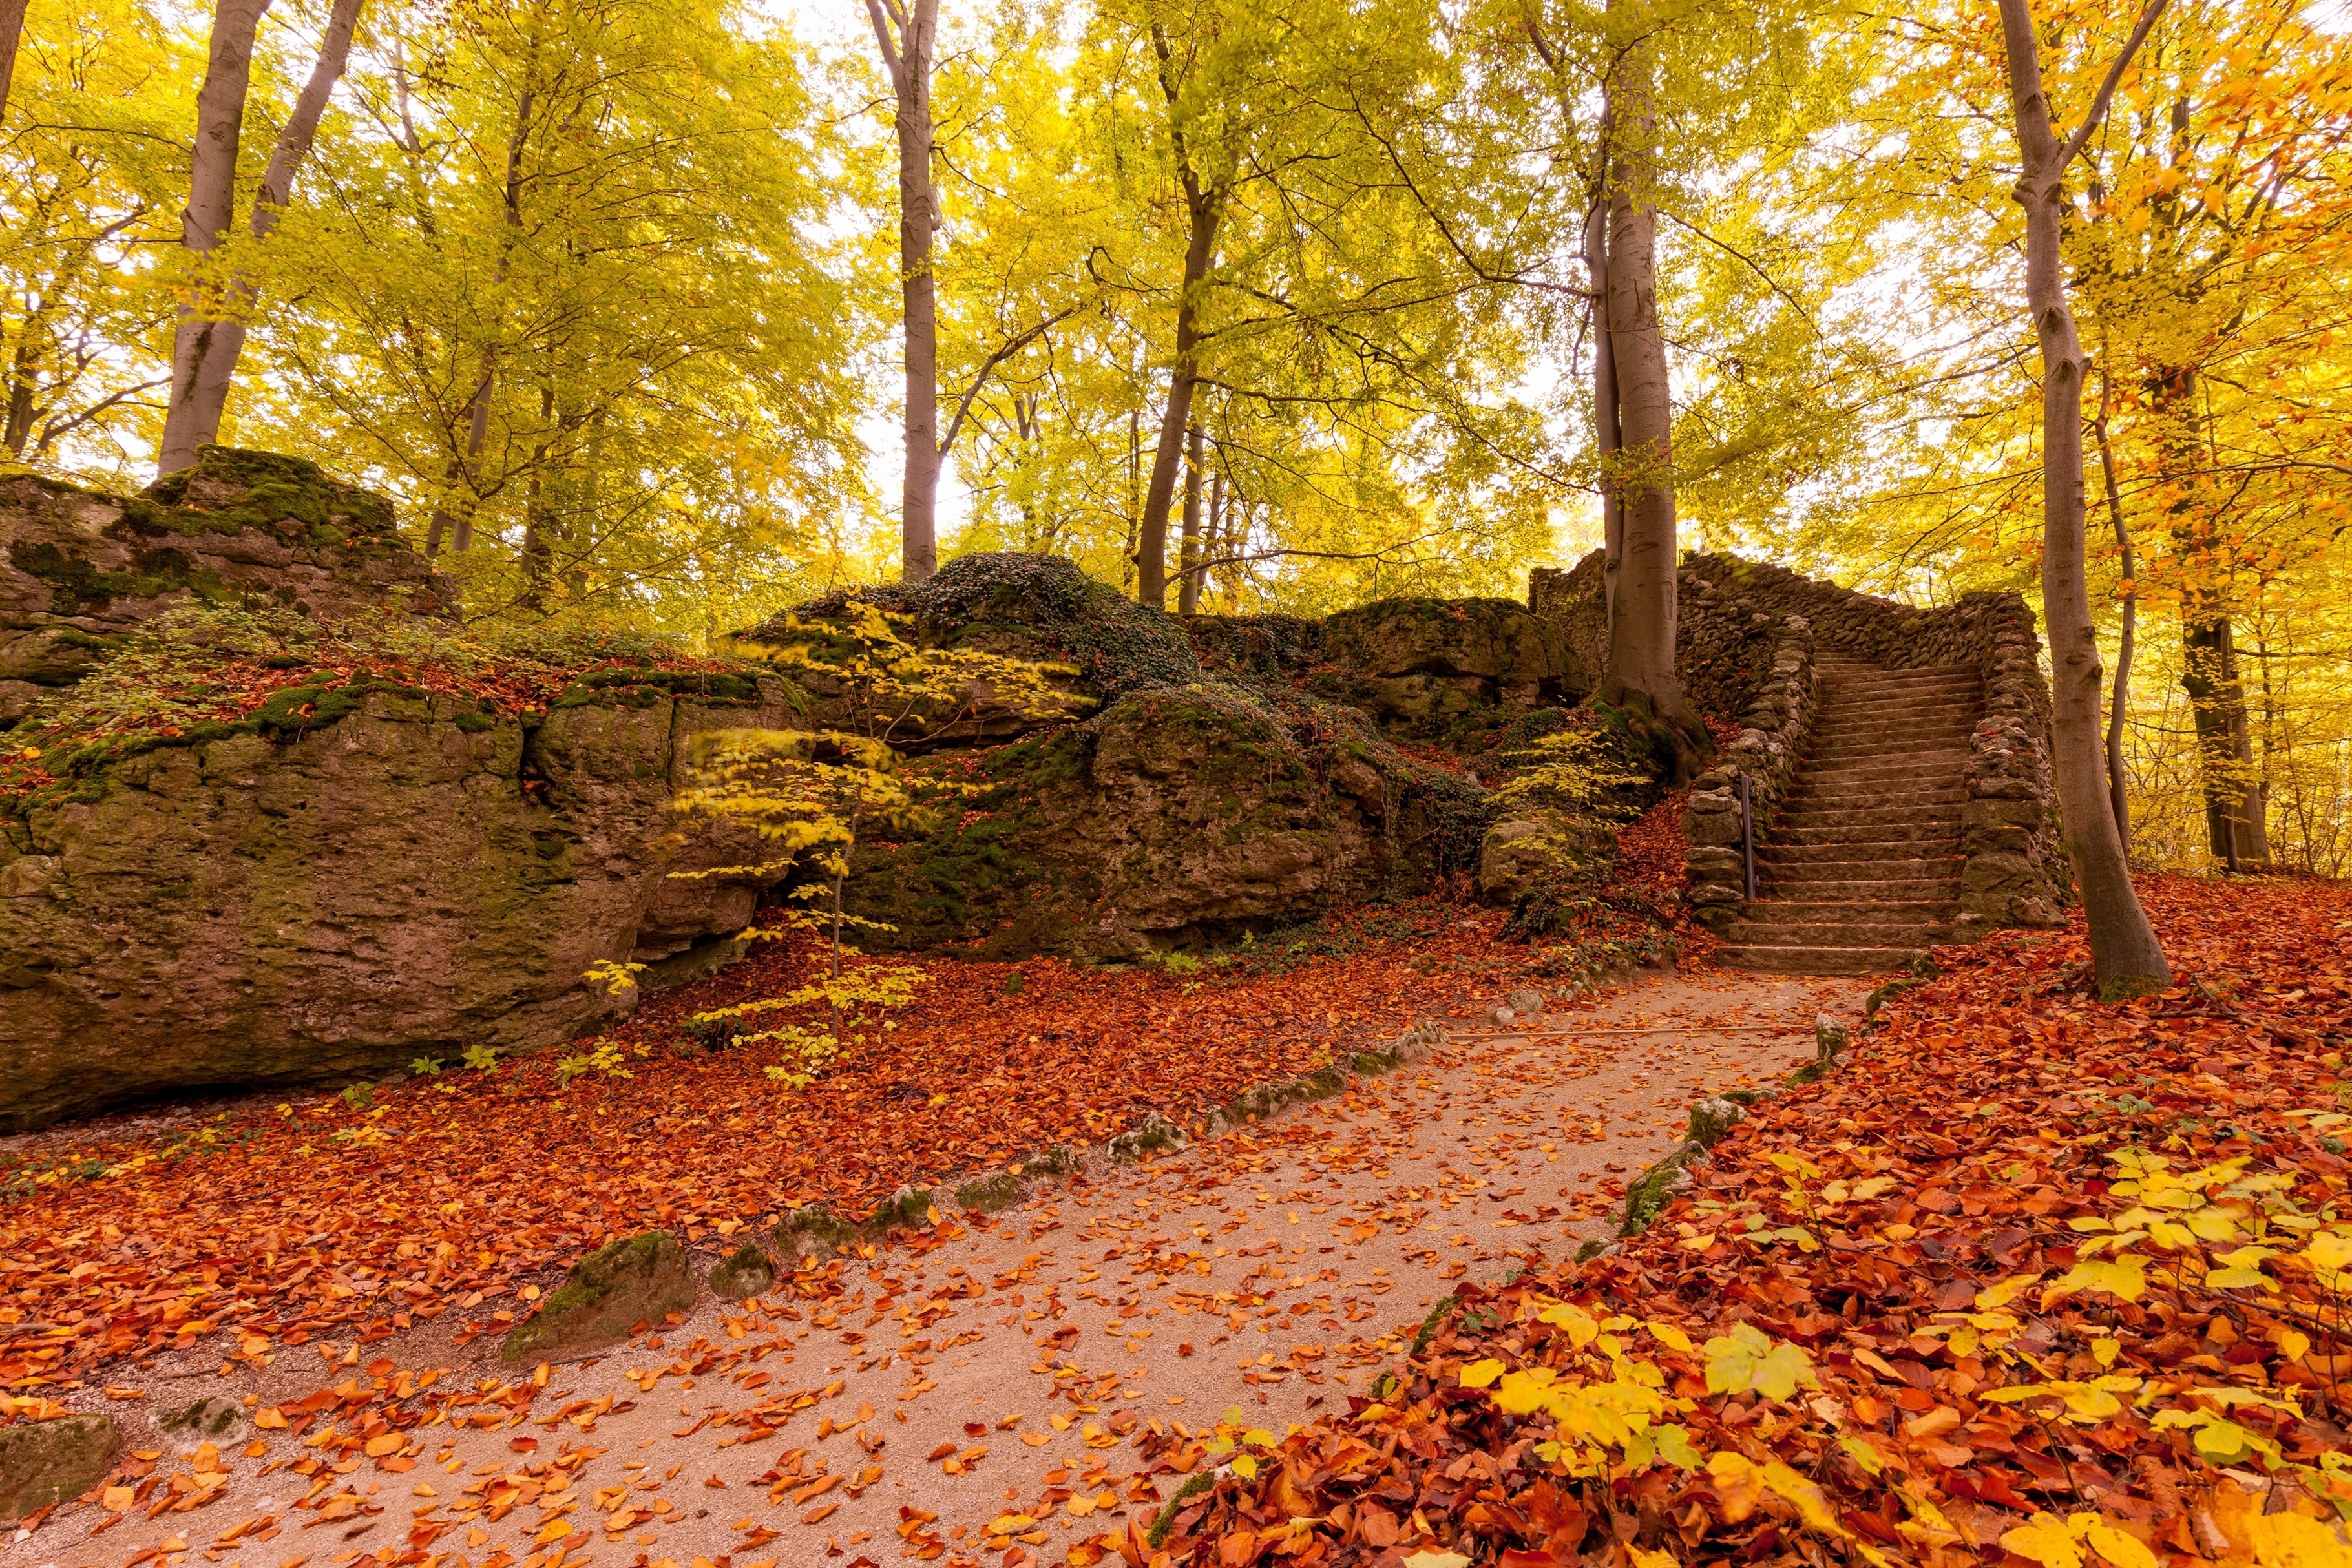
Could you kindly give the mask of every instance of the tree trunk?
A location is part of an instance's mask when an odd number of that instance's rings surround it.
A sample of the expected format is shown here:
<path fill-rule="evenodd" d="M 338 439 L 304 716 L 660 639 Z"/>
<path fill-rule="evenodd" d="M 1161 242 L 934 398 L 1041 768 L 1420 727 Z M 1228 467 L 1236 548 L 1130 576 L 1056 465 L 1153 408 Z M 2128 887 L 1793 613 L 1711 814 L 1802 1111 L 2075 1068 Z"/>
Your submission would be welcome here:
<path fill-rule="evenodd" d="M 242 120 L 248 90 L 254 38 L 270 0 L 217 0 L 210 38 L 207 70 L 199 92 L 189 195 L 183 215 L 183 246 L 193 256 L 207 255 L 224 241 L 232 222 Z M 173 350 L 172 386 L 158 461 L 158 477 L 193 465 L 199 444 L 195 390 L 212 343 L 215 312 L 184 299 L 179 308 Z"/>
<path fill-rule="evenodd" d="M 2102 116 L 2116 78 L 2163 3 L 2151 5 L 2073 145 L 2058 143 L 2044 90 L 2029 0 L 1999 0 L 2022 173 L 2014 194 L 2025 211 L 2028 305 L 2039 342 L 2043 377 L 2043 607 L 2053 669 L 2053 770 L 2069 852 L 2084 903 L 2094 967 L 2104 998 L 2116 998 L 2162 988 L 2170 981 L 2169 965 L 2132 886 L 2122 841 L 2105 796 L 2100 730 L 2102 673 L 2089 604 L 2085 553 L 2082 401 L 2086 363 L 2067 298 L 2061 245 L 2065 168 Z"/>
<path fill-rule="evenodd" d="M 2198 737 L 2202 791 L 2211 852 L 2232 871 L 2267 864 L 2266 791 L 2254 763 L 2244 688 L 2235 653 L 2233 622 L 2225 609 L 2217 608 L 2212 600 L 2185 594 L 2182 604 L 2184 655 L 2183 686 L 2191 702 L 2193 724 Z"/>
<path fill-rule="evenodd" d="M 1609 209 L 1604 316 L 1622 444 L 1615 480 L 1622 541 L 1606 662 L 1595 699 L 1625 711 L 1675 787 L 1686 784 L 1713 748 L 1709 734 L 1685 698 L 1675 666 L 1677 548 L 1671 441 L 1672 404 L 1664 337 L 1656 303 L 1654 209 L 1647 199 L 1653 178 L 1654 45 L 1644 41 L 1628 47 L 1610 82 L 1604 193 Z"/>
<path fill-rule="evenodd" d="M 2135 652 L 2137 595 L 2136 551 L 2123 509 L 2109 439 L 2109 413 L 2112 396 L 2112 376 L 2103 365 L 2100 409 L 2093 425 L 2099 449 L 2105 496 L 2116 539 L 2123 580 L 2133 586 L 2123 592 L 2117 660 L 2105 737 L 2105 757 L 2110 808 L 2123 850 L 2128 854 L 2132 836 L 2123 756 L 2123 743 L 2132 663 Z"/>
<path fill-rule="evenodd" d="M 1613 625 L 1624 538 L 1623 514 L 1612 479 L 1622 444 L 1616 372 L 1608 323 L 1609 273 L 1608 250 L 1609 207 L 1597 193 L 1585 229 L 1584 252 L 1592 295 L 1594 426 L 1600 494 L 1604 528 L 1603 549 L 1604 625 Z"/>
<path fill-rule="evenodd" d="M 1126 510 L 1126 537 L 1122 550 L 1122 593 L 1134 591 L 1139 551 L 1139 532 L 1140 511 L 1140 447 L 1139 439 L 1140 410 L 1130 407 L 1128 435 L 1128 505 Z"/>
<path fill-rule="evenodd" d="M 1191 225 L 1175 330 L 1175 359 L 1139 525 L 1139 600 L 1154 608 L 1165 608 L 1167 524 L 1174 496 L 1179 456 L 1189 423 L 1196 382 L 1199 294 L 1211 267 L 1219 214 L 1212 197 L 1199 191 L 1188 169 L 1184 178 Z"/>
<path fill-rule="evenodd" d="M 1201 533 L 1202 493 L 1203 436 L 1197 423 L 1188 430 L 1186 449 L 1180 551 L 1179 614 L 1188 618 L 1197 613 L 1199 599 L 1199 562 L 1202 557 Z"/>
<path fill-rule="evenodd" d="M 13 78 L 14 68 L 28 0 L 0 0 L 0 120 L 4 120 Z"/>
<path fill-rule="evenodd" d="M 899 229 L 904 350 L 904 464 L 902 484 L 902 580 L 915 583 L 930 578 L 937 570 L 936 496 L 942 454 L 938 440 L 936 300 L 931 239 L 940 221 L 931 172 L 933 147 L 932 73 L 939 0 L 918 0 L 906 11 L 894 0 L 867 0 L 867 8 L 894 87 L 896 135 L 899 160 Z"/>
<path fill-rule="evenodd" d="M 225 285 L 216 319 L 202 324 L 205 340 L 194 357 L 194 382 L 184 396 L 176 384 L 162 465 L 165 473 L 194 463 L 195 449 L 216 439 L 258 288 L 258 279 L 241 272 Z M 296 175 L 310 149 L 334 87 L 343 74 L 362 0 L 335 0 L 310 75 L 274 148 L 252 208 L 248 228 L 257 240 L 266 240 L 274 230 L 290 197 Z M 170 425 L 173 418 L 181 424 L 175 435 Z"/>

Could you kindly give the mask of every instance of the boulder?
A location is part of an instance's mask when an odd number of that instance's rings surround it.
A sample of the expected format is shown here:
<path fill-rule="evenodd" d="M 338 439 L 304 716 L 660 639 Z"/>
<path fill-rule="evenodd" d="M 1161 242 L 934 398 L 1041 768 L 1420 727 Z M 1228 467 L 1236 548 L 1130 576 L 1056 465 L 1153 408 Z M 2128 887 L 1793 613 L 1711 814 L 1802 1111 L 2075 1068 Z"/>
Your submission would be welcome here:
<path fill-rule="evenodd" d="M 1402 758 L 1354 715 L 1302 698 L 1289 714 L 1235 686 L 1208 684 L 1131 694 L 1089 721 L 989 754 L 983 769 L 993 787 L 924 838 L 858 846 L 845 894 L 853 913 L 896 925 L 873 945 L 906 948 L 956 944 L 992 958 L 1041 952 L 1123 957 L 1297 921 L 1381 888 L 1417 892 L 1444 872 L 1466 868 L 1483 826 L 1484 790 Z"/>
<path fill-rule="evenodd" d="M 1507 904 L 1537 886 L 1564 882 L 1595 863 L 1605 863 L 1614 853 L 1614 834 L 1608 827 L 1578 820 L 1564 813 L 1540 812 L 1507 818 L 1489 826 L 1482 839 L 1477 871 L 1477 892 L 1489 902 Z"/>
<path fill-rule="evenodd" d="M 730 1300 L 741 1300 L 767 1293 L 775 1283 L 775 1269 L 766 1251 L 755 1242 L 747 1241 L 715 1266 L 708 1280 L 715 1295 Z"/>
<path fill-rule="evenodd" d="M 779 683 L 723 680 L 729 695 L 677 694 L 649 671 L 645 681 L 576 686 L 530 722 L 487 715 L 459 699 L 383 685 L 337 694 L 289 729 L 262 721 L 119 747 L 0 813 L 0 1131 L 16 1131 L 165 1090 L 346 1082 L 480 1045 L 509 1052 L 566 1041 L 631 1002 L 585 984 L 583 971 L 602 959 L 656 963 L 730 940 L 749 922 L 762 882 L 746 877 L 671 878 L 667 873 L 762 860 L 748 830 L 681 823 L 669 806 L 698 731 L 789 723 L 793 711 Z"/>
<path fill-rule="evenodd" d="M 121 1447 L 121 1437 L 111 1419 L 102 1415 L 73 1415 L 47 1420 L 22 1422 L 0 1428 L 0 1522 L 13 1521 L 37 1511 L 81 1495 L 106 1477 Z"/>
<path fill-rule="evenodd" d="M 1538 701 L 1577 696 L 1591 686 L 1559 627 L 1515 602 L 1497 600 L 1396 599 L 1336 613 L 1323 625 L 1323 652 L 1337 670 L 1315 676 L 1315 690 L 1372 713 L 1388 723 L 1407 726 L 1454 717 L 1483 706 L 1531 706 Z"/>
<path fill-rule="evenodd" d="M 688 1255 L 677 1239 L 666 1231 L 653 1231 L 614 1242 L 580 1259 L 569 1270 L 564 1284 L 545 1301 L 538 1313 L 509 1333 L 500 1357 L 509 1367 L 593 1351 L 628 1339 L 640 1324 L 659 1325 L 667 1313 L 691 1312 L 696 1300 L 696 1284 Z"/>
<path fill-rule="evenodd" d="M 327 476 L 302 459 L 207 445 L 194 465 L 126 498 L 25 473 L 0 477 L 0 724 L 14 723 L 37 690 L 72 684 L 111 648 L 111 639 L 181 602 L 270 602 L 328 617 L 389 604 L 436 615 L 455 609 L 455 580 L 435 572 L 399 536 L 388 500 Z"/>

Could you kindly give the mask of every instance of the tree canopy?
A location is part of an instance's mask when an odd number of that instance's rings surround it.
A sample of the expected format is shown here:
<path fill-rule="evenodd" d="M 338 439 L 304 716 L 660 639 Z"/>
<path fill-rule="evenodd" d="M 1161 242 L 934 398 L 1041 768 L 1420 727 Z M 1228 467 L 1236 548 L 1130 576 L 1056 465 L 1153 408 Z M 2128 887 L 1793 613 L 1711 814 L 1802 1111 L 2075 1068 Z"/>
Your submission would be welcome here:
<path fill-rule="evenodd" d="M 1158 0 L 948 6 L 919 59 L 875 51 L 934 24 L 881 0 L 872 20 L 664 0 L 503 0 L 462 7 L 293 0 L 260 11 L 240 102 L 215 89 L 234 8 L 28 5 L 0 111 L 0 350 L 6 462 L 121 486 L 152 476 L 187 324 L 231 319 L 242 332 L 218 438 L 305 455 L 394 497 L 415 543 L 464 580 L 471 615 L 603 618 L 714 638 L 817 590 L 899 571 L 898 428 L 931 430 L 942 468 L 937 551 L 1044 550 L 1175 612 L 1320 612 L 1394 593 L 1518 593 L 1526 571 L 1601 542 L 1604 497 L 1669 486 L 1684 545 L 1727 546 L 1921 602 L 2038 577 L 2042 429 L 2000 28 L 1992 7 L 1929 1 L 1887 13 L 1772 4 Z M 2084 349 L 2088 570 L 2128 835 L 2143 863 L 2352 865 L 2352 725 L 2338 542 L 2352 508 L 2345 378 L 2352 44 L 2342 26 L 2285 0 L 2180 0 L 2157 16 L 2063 184 L 2063 266 Z M 1664 347 L 1671 440 L 1616 447 L 1623 413 L 1595 404 L 1598 329 L 1593 214 L 1617 197 L 1655 231 L 1648 299 Z M 2082 124 L 2134 18 L 2068 0 L 2032 13 L 2059 133 Z M 198 145 L 230 148 L 230 201 L 199 246 Z M 921 293 L 930 374 L 901 380 Z"/>

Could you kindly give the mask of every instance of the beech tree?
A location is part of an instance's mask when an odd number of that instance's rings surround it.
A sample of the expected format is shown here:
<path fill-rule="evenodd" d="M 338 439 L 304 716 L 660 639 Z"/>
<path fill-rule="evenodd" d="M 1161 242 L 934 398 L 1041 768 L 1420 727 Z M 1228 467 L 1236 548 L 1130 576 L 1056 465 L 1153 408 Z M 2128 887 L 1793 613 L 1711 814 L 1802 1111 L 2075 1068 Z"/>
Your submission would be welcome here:
<path fill-rule="evenodd" d="M 182 214 L 182 246 L 190 264 L 174 335 L 170 397 L 158 462 L 158 475 L 174 472 L 194 463 L 197 444 L 197 386 L 218 322 L 205 298 L 208 286 L 201 262 L 226 241 L 233 217 L 236 172 L 256 33 L 271 0 L 217 0 L 211 30 L 207 68 L 199 93 L 188 197 Z"/>
<path fill-rule="evenodd" d="M 932 72 L 938 25 L 938 0 L 866 0 L 867 10 L 894 93 L 894 127 L 898 160 L 899 276 L 904 350 L 904 462 L 902 493 L 902 577 L 917 582 L 930 578 L 938 567 L 935 515 L 941 446 L 938 439 L 937 307 L 932 257 L 934 232 L 940 223 L 933 171 Z"/>
<path fill-rule="evenodd" d="M 1999 0 L 2017 144 L 2023 163 L 2014 197 L 2026 211 L 2026 299 L 2040 347 L 2042 374 L 2042 463 L 2043 618 L 2053 667 L 2053 774 L 2063 816 L 2065 841 L 2085 909 L 2095 974 L 2104 997 L 2116 998 L 2159 988 L 2170 982 L 2170 967 L 2135 892 L 2105 786 L 2101 717 L 2103 674 L 2090 608 L 2087 584 L 2082 403 L 2087 362 L 2069 304 L 2063 258 L 2066 172 L 2105 112 L 2119 78 L 2166 3 L 2151 0 L 2109 71 L 2080 128 L 2062 143 L 2043 81 L 2030 0 Z"/>
<path fill-rule="evenodd" d="M 170 474 L 194 463 L 199 447 L 215 441 L 244 345 L 247 320 L 258 293 L 259 280 L 249 267 L 240 266 L 201 289 L 194 320 L 184 323 L 184 348 L 175 342 L 173 386 L 158 460 L 158 474 Z M 295 180 L 310 151 L 335 85 L 343 74 L 362 0 L 333 0 L 312 69 L 276 142 L 254 199 L 248 224 L 255 243 L 268 242 L 291 197 Z M 218 181 L 218 170 L 207 169 L 204 180 Z M 200 134 L 198 159 L 205 160 L 205 138 Z M 246 35 L 246 58 L 249 60 L 252 37 Z M 234 136 L 228 161 L 234 177 Z M 242 114 L 242 84 L 236 95 Z"/>

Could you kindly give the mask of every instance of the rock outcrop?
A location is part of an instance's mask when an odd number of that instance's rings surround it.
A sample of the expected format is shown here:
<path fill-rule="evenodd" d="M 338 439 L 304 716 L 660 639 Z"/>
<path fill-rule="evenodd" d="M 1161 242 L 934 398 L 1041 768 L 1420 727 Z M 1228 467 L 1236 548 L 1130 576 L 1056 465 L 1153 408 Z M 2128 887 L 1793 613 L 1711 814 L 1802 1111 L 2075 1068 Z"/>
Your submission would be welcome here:
<path fill-rule="evenodd" d="M 1047 952 L 1101 956 L 1129 956 L 1299 921 L 1381 889 L 1422 892 L 1434 876 L 1475 865 L 1485 792 L 1402 758 L 1349 710 L 1297 698 L 1287 714 L 1242 687 L 1210 684 L 1143 690 L 1117 701 L 1095 717 L 987 755 L 982 765 L 989 789 L 929 838 L 859 846 L 846 894 L 856 913 L 897 926 L 875 945 L 896 947 L 958 947 L 992 957 Z"/>
<path fill-rule="evenodd" d="M 1327 697 L 1364 709 L 1391 727 L 1409 727 L 1455 718 L 1486 707 L 1529 708 L 1543 701 L 1575 701 L 1591 687 L 1590 674 L 1571 652 L 1562 629 L 1509 601 L 1397 599 L 1339 612 L 1323 623 L 1322 651 L 1337 670 L 1315 676 L 1311 687 Z"/>
<path fill-rule="evenodd" d="M 731 951 L 730 937 L 749 922 L 761 884 L 734 878 L 675 879 L 667 872 L 759 861 L 749 833 L 705 825 L 686 832 L 669 806 L 698 731 L 791 721 L 783 688 L 734 683 L 734 696 L 680 695 L 655 684 L 577 689 L 533 721 L 489 716 L 453 698 L 383 685 L 362 691 L 352 712 L 320 728 L 156 745 L 37 796 L 0 831 L 0 1132 L 171 1089 L 346 1082 L 478 1046 L 516 1051 L 572 1039 L 622 1005 L 582 978 L 598 960 L 636 960 L 674 975 Z"/>
<path fill-rule="evenodd" d="M 389 501 L 332 479 L 301 459 L 210 446 L 194 465 L 126 498 L 26 474 L 0 478 L 0 727 L 15 724 L 44 689 L 71 685 L 109 652 L 113 639 L 178 603 L 257 601 L 332 616 L 394 602 L 419 613 L 439 613 L 455 606 L 456 587 L 400 539 Z"/>

